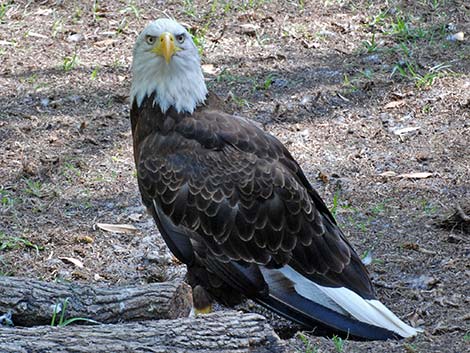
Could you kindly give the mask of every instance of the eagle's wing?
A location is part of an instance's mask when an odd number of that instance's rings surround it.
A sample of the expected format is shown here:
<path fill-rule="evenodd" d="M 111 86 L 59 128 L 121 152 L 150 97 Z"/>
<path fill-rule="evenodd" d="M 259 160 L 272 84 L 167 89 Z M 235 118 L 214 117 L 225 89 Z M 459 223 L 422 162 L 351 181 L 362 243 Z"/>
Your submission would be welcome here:
<path fill-rule="evenodd" d="M 212 272 L 234 288 L 284 315 L 311 327 L 319 323 L 356 336 L 381 339 L 395 336 L 394 331 L 403 336 L 403 332 L 394 329 L 394 323 L 387 325 L 382 322 L 400 320 L 394 316 L 390 319 L 378 309 L 369 277 L 358 256 L 344 237 L 324 203 L 308 182 L 298 165 L 279 141 L 243 119 L 207 109 L 182 119 L 174 118 L 174 125 L 163 134 L 148 137 L 140 146 L 137 169 L 140 189 L 145 203 L 152 209 L 162 234 L 173 253 L 190 267 L 196 254 Z M 378 317 L 369 320 L 370 315 Z"/>

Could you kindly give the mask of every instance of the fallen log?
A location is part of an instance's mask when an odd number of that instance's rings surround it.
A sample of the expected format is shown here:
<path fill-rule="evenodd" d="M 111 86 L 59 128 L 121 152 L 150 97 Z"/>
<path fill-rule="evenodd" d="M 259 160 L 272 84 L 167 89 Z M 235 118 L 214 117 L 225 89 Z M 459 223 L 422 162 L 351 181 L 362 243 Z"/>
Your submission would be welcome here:
<path fill-rule="evenodd" d="M 244 314 L 233 311 L 225 311 L 191 318 L 183 318 L 172 320 L 155 320 L 138 323 L 99 325 L 86 325 L 59 327 L 43 326 L 20 328 L 0 328 L 0 351 L 12 353 L 81 353 L 160 352 L 178 353 L 183 352 L 215 352 L 226 353 L 230 352 L 271 353 L 287 352 L 285 346 L 262 316 L 255 314 Z"/>
<path fill-rule="evenodd" d="M 169 282 L 140 285 L 114 286 L 110 287 L 71 283 L 57 283 L 45 282 L 26 278 L 10 277 L 0 277 L 0 315 L 11 311 L 13 323 L 18 326 L 29 326 L 50 324 L 55 310 L 58 319 L 64 310 L 65 318 L 83 318 L 95 320 L 102 323 L 115 323 L 127 321 L 133 321 L 157 319 L 171 319 L 188 316 L 191 308 L 191 288 L 183 282 Z"/>

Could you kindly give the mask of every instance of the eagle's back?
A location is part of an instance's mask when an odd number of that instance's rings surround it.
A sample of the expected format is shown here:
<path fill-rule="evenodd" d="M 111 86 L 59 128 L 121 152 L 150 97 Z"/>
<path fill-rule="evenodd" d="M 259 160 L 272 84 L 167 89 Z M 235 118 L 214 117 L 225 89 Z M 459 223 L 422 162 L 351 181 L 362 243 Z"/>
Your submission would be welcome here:
<path fill-rule="evenodd" d="M 165 217 L 191 240 L 185 246 L 188 252 L 181 260 L 193 259 L 195 250 L 203 257 L 208 257 L 210 262 L 235 262 L 260 264 L 275 268 L 289 264 L 298 271 L 322 284 L 337 286 L 346 286 L 366 297 L 373 298 L 374 293 L 366 271 L 357 255 L 342 234 L 324 203 L 308 182 L 299 166 L 280 142 L 245 119 L 224 113 L 209 104 L 200 107 L 192 114 L 180 114 L 171 109 L 164 114 L 153 102 L 153 97 L 146 98 L 140 108 L 134 103 L 131 113 L 135 155 L 140 190 L 145 204 L 151 209 L 157 206 L 161 215 L 155 214 L 159 228 L 164 228 L 161 218 Z M 258 283 L 259 288 L 264 288 L 264 283 Z"/>

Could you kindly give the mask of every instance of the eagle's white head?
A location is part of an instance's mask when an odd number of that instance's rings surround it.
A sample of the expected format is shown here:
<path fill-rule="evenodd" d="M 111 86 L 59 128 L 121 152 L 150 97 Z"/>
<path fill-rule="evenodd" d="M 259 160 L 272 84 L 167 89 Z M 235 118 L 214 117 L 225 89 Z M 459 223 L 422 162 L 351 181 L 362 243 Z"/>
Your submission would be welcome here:
<path fill-rule="evenodd" d="M 165 113 L 169 107 L 173 106 L 177 112 L 185 112 L 192 113 L 198 105 L 205 101 L 207 90 L 202 72 L 197 48 L 193 42 L 191 36 L 185 28 L 174 20 L 163 18 L 152 22 L 141 32 L 136 41 L 133 53 L 131 99 L 131 103 L 135 101 L 140 106 L 145 96 L 149 96 L 155 92 L 155 104 L 159 105 Z"/>

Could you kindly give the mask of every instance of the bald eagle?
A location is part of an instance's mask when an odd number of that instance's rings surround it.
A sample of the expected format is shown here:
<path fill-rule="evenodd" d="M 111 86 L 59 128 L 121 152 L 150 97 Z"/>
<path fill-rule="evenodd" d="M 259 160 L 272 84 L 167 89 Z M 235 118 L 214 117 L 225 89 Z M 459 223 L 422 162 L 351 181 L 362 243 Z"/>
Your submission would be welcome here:
<path fill-rule="evenodd" d="M 150 23 L 138 36 L 133 53 L 131 99 L 131 119 L 134 153 L 139 188 L 144 203 L 155 220 L 161 234 L 172 253 L 186 265 L 191 285 L 207 290 L 216 299 L 228 302 L 239 294 L 248 297 L 283 316 L 312 329 L 318 327 L 337 333 L 364 339 L 382 339 L 408 337 L 416 334 L 417 330 L 404 323 L 377 299 L 366 269 L 317 192 L 311 186 L 299 165 L 281 142 L 246 119 L 225 113 L 206 87 L 197 50 L 188 31 L 173 19 L 159 19 Z"/>

